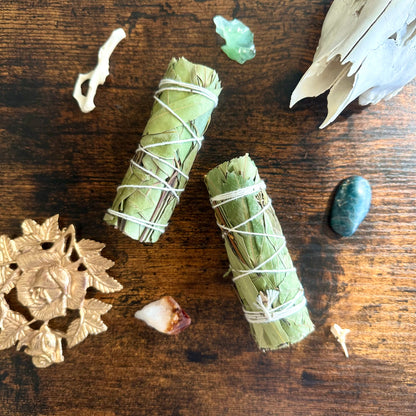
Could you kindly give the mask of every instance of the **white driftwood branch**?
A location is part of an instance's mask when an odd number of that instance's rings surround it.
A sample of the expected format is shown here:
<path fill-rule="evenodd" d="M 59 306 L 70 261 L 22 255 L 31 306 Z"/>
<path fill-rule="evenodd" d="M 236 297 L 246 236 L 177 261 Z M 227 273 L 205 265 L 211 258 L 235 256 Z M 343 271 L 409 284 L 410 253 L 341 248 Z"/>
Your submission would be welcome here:
<path fill-rule="evenodd" d="M 94 99 L 98 85 L 103 85 L 109 73 L 109 59 L 115 48 L 121 40 L 125 38 L 126 34 L 122 28 L 115 29 L 109 38 L 99 50 L 98 55 L 98 62 L 95 69 L 86 74 L 79 74 L 74 87 L 73 96 L 77 101 L 82 112 L 86 113 L 91 111 L 95 108 Z M 81 85 L 88 80 L 89 80 L 88 90 L 85 96 L 82 93 Z"/>

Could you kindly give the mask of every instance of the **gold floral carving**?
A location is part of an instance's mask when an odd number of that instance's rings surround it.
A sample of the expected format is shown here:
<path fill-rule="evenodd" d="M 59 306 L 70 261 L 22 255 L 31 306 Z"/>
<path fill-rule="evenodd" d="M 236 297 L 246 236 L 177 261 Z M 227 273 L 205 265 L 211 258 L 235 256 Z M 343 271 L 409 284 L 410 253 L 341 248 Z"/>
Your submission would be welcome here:
<path fill-rule="evenodd" d="M 104 244 L 92 240 L 82 239 L 77 243 L 73 224 L 61 230 L 58 223 L 58 214 L 41 224 L 29 219 L 24 221 L 22 225 L 23 235 L 13 240 L 4 235 L 0 236 L 0 350 L 14 346 L 17 342 L 17 349 L 25 348 L 25 352 L 32 357 L 33 364 L 37 367 L 46 367 L 64 360 L 62 349 L 62 339 L 66 340 L 67 345 L 71 348 L 82 341 L 90 334 L 96 334 L 106 331 L 107 327 L 100 317 L 111 309 L 111 305 L 94 298 L 86 299 L 87 288 L 92 287 L 104 293 L 111 293 L 122 289 L 121 285 L 105 271 L 115 264 L 101 255 Z M 78 315 L 71 321 L 64 332 L 50 327 L 50 320 L 66 316 L 68 310 L 76 311 Z M 11 309 L 7 299 L 16 290 L 17 300 L 26 312 L 22 313 Z"/>

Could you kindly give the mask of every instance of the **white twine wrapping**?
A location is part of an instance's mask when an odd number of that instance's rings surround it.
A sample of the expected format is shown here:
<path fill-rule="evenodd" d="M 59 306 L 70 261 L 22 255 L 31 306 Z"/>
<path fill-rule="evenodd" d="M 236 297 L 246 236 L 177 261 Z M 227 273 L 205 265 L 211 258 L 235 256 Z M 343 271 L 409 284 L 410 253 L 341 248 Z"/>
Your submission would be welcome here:
<path fill-rule="evenodd" d="M 112 215 L 116 216 L 125 220 L 135 222 L 133 223 L 139 224 L 159 232 L 162 233 L 164 232 L 166 227 L 167 227 L 167 224 L 158 224 L 138 218 L 130 216 L 130 215 L 118 212 L 108 208 L 107 212 Z"/>
<path fill-rule="evenodd" d="M 249 195 L 254 194 L 266 189 L 266 185 L 265 185 L 264 181 L 261 181 L 256 184 L 243 188 L 238 189 L 212 197 L 210 200 L 213 209 L 217 208 L 222 205 Z"/>
<path fill-rule="evenodd" d="M 296 294 L 294 298 L 278 306 L 273 307 L 273 303 L 277 300 L 280 293 L 278 290 L 270 289 L 266 291 L 266 295 L 259 294 L 254 305 L 257 307 L 257 311 L 250 311 L 243 308 L 245 316 L 248 322 L 253 323 L 265 323 L 272 322 L 286 318 L 301 310 L 306 304 L 306 299 L 303 290 L 301 290 Z"/>
<path fill-rule="evenodd" d="M 144 146 L 139 144 L 135 154 L 141 152 L 162 163 L 169 167 L 187 180 L 189 176 L 176 166 L 169 161 L 157 155 L 149 150 L 150 149 L 167 145 L 187 143 L 192 142 L 197 144 L 199 150 L 204 137 L 196 134 L 180 116 L 165 103 L 158 98 L 164 91 L 174 91 L 187 92 L 200 95 L 210 100 L 214 103 L 214 109 L 218 103 L 218 97 L 206 88 L 177 80 L 165 78 L 161 80 L 159 84 L 159 88 L 154 95 L 154 99 L 180 122 L 192 137 L 187 139 L 183 139 L 172 141 L 164 141 L 157 143 L 149 144 Z M 129 164 L 141 170 L 158 181 L 161 186 L 153 185 L 142 185 L 138 184 L 126 185 L 120 185 L 117 190 L 124 188 L 143 189 L 153 189 L 171 193 L 175 199 L 179 202 L 181 192 L 183 192 L 185 188 L 175 188 L 158 175 L 131 159 Z M 148 221 L 123 213 L 108 208 L 107 212 L 112 215 L 134 223 L 139 224 L 159 232 L 163 233 L 168 224 L 161 224 L 156 222 Z"/>
<path fill-rule="evenodd" d="M 250 311 L 243 308 L 244 313 L 248 322 L 253 323 L 265 323 L 272 322 L 286 318 L 301 310 L 306 304 L 306 300 L 303 290 L 300 290 L 293 299 L 280 305 L 273 307 L 274 302 L 278 299 L 280 291 L 274 289 L 268 289 L 265 296 L 261 291 L 253 305 L 254 310 Z M 286 240 L 284 236 L 275 234 L 259 233 L 240 230 L 240 228 L 252 221 L 264 213 L 271 205 L 271 200 L 258 212 L 246 220 L 231 228 L 224 226 L 217 221 L 217 224 L 223 232 L 223 237 L 230 233 L 277 238 L 282 240 L 282 243 L 276 252 L 253 269 L 241 270 L 234 269 L 230 266 L 234 276 L 232 280 L 234 283 L 246 276 L 254 274 L 286 274 L 297 270 L 293 267 L 276 269 L 263 269 L 261 268 L 278 256 L 286 245 Z M 254 194 L 266 189 L 265 181 L 261 181 L 256 184 L 218 195 L 210 198 L 211 205 L 214 209 L 232 201 Z"/>

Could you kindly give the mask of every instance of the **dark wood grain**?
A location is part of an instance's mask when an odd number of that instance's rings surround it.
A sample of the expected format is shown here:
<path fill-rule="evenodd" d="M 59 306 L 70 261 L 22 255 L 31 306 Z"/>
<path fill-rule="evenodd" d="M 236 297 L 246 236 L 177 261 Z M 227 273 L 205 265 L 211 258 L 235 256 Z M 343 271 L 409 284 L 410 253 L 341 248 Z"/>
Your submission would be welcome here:
<path fill-rule="evenodd" d="M 30 357 L 11 348 L 0 353 L 0 415 L 11 416 L 259 415 L 412 415 L 416 413 L 415 363 L 416 331 L 415 321 L 416 303 L 415 229 L 416 225 L 416 85 L 413 81 L 394 99 L 364 109 L 353 103 L 328 129 L 318 130 L 327 110 L 325 97 L 305 100 L 289 111 L 289 95 L 312 59 L 329 0 L 195 0 L 144 1 L 132 0 L 92 1 L 2 0 L 0 9 L 0 234 L 17 237 L 25 217 L 41 221 L 59 212 L 61 226 L 75 225 L 80 238 L 90 238 L 106 243 L 104 254 L 117 262 L 110 272 L 125 286 L 119 294 L 96 295 L 115 306 L 104 318 L 109 331 L 89 339 L 72 349 L 64 349 L 65 362 L 45 369 L 33 368 Z M 227 258 L 203 184 L 203 175 L 216 164 L 248 152 L 256 161 L 287 238 L 289 248 L 305 288 L 316 331 L 304 341 L 289 349 L 268 353 L 259 352 L 251 338 L 231 283 L 221 277 L 227 268 Z M 152 106 L 152 95 L 172 55 L 210 66 L 218 70 L 224 89 L 183 197 L 164 236 L 153 246 L 143 246 L 104 224 L 101 218 L 111 202 L 137 144 Z M 355 173 L 366 177 L 374 188 L 371 212 L 353 237 L 338 239 L 328 226 L 328 207 L 338 181 Z M 82 115 L 71 95 L 77 74 L 94 68 L 98 49 L 114 28 L 122 26 L 128 34 L 111 57 L 111 76 L 98 91 L 95 111 Z M 177 299 L 194 320 L 192 326 L 175 338 L 159 334 L 132 317 L 137 309 L 167 293 Z M 217 14 L 242 19 L 254 32 L 258 56 L 241 67 L 223 55 L 211 18 Z M 347 360 L 328 329 L 334 321 L 352 330 L 348 341 L 351 357 Z"/>

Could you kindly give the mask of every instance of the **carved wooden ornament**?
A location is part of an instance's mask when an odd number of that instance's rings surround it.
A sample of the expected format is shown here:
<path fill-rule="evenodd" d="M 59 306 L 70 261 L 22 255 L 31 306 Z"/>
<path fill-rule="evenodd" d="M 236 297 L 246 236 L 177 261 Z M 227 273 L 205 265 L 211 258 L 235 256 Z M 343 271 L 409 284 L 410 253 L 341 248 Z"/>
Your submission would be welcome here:
<path fill-rule="evenodd" d="M 25 348 L 25 352 L 32 356 L 33 364 L 37 367 L 47 367 L 52 364 L 62 362 L 64 358 L 62 352 L 62 338 L 66 339 L 67 344 L 70 348 L 81 342 L 90 334 L 96 334 L 106 331 L 107 327 L 101 318 L 112 306 L 94 298 L 85 299 L 87 288 L 92 287 L 104 293 L 111 293 L 122 289 L 121 285 L 105 271 L 115 264 L 101 255 L 101 251 L 105 245 L 96 241 L 83 239 L 77 243 L 75 236 L 75 229 L 73 225 L 60 230 L 57 215 L 48 219 L 41 225 L 30 219 L 25 220 L 22 224 L 23 235 L 13 240 L 5 235 L 0 236 L 0 349 L 5 349 L 17 344 L 17 349 Z M 76 316 L 67 326 L 65 331 L 54 329 L 50 322 L 56 318 L 65 317 L 68 310 L 72 310 Z M 23 313 L 11 309 L 7 299 L 12 297 L 14 290 Z"/>

